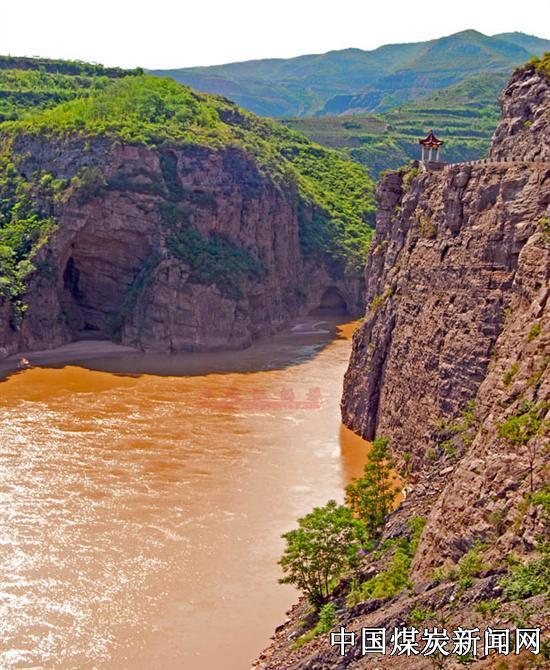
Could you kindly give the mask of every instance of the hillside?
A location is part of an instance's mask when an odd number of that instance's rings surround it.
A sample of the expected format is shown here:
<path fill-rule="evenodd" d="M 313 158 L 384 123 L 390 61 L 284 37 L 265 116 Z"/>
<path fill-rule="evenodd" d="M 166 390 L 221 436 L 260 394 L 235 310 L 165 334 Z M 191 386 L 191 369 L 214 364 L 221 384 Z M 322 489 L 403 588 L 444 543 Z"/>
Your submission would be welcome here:
<path fill-rule="evenodd" d="M 289 59 L 271 59 L 214 66 L 152 71 L 159 76 L 167 76 L 205 92 L 226 95 L 253 112 L 266 116 L 310 116 L 316 114 L 344 114 L 351 110 L 365 112 L 382 111 L 410 101 L 423 98 L 432 93 L 479 74 L 508 73 L 533 55 L 540 55 L 550 48 L 550 41 L 518 33 L 488 37 L 472 29 L 446 37 L 421 43 L 386 45 L 372 51 L 349 49 Z"/>
<path fill-rule="evenodd" d="M 127 70 L 116 68 L 106 68 L 97 64 L 90 64 L 77 61 L 67 61 L 0 56 L 0 123 L 7 120 L 15 120 L 27 112 L 52 107 L 77 97 L 83 97 L 102 90 L 121 77 L 144 74 L 141 69 Z"/>
<path fill-rule="evenodd" d="M 497 98 L 505 83 L 508 75 L 498 73 L 472 76 L 462 82 L 450 86 L 421 100 L 400 105 L 380 114 L 303 117 L 281 120 L 285 125 L 299 131 L 319 144 L 342 151 L 346 156 L 366 166 L 375 179 L 386 169 L 396 169 L 419 155 L 418 139 L 433 129 L 446 140 L 441 154 L 445 161 L 454 162 L 483 158 L 487 153 L 491 137 L 498 123 L 499 111 Z"/>
<path fill-rule="evenodd" d="M 393 462 L 403 480 L 406 497 L 385 519 L 356 563 L 334 584 L 317 620 L 305 598 L 296 606 L 253 667 L 264 670 L 318 670 L 380 668 L 526 668 L 548 668 L 549 523 L 550 515 L 547 463 L 550 422 L 549 330 L 550 282 L 550 54 L 517 70 L 501 96 L 502 116 L 490 150 L 490 162 L 423 170 L 419 164 L 383 176 L 378 189 L 376 233 L 366 269 L 367 301 L 365 319 L 356 331 L 341 404 L 343 423 L 361 436 L 390 445 Z M 514 628 L 541 627 L 541 649 L 505 657 L 488 650 L 483 633 L 490 628 Z M 453 631 L 460 627 L 480 630 L 480 643 L 476 652 L 444 643 L 443 649 L 427 658 L 422 630 Z M 390 655 L 392 630 L 405 626 L 420 633 L 413 642 L 418 654 Z M 361 652 L 362 628 L 387 629 L 386 656 Z M 328 632 L 343 626 L 357 637 L 342 654 L 330 645 Z M 371 491 L 382 484 L 364 479 L 366 500 L 377 500 Z"/>
<path fill-rule="evenodd" d="M 362 168 L 268 120 L 262 120 L 220 97 L 201 95 L 174 82 L 143 75 L 110 77 L 91 92 L 79 95 L 82 74 L 54 73 L 55 78 L 75 76 L 76 98 L 50 108 L 36 110 L 31 95 L 21 97 L 17 120 L 0 123 L 0 346 L 4 353 L 18 349 L 54 346 L 81 337 L 113 338 L 147 348 L 175 350 L 246 346 L 254 336 L 281 328 L 295 315 L 320 304 L 325 289 L 337 287 L 351 311 L 359 309 L 361 289 L 360 270 L 367 253 L 372 230 L 374 184 Z M 27 70 L 3 70 L 16 78 Z"/>

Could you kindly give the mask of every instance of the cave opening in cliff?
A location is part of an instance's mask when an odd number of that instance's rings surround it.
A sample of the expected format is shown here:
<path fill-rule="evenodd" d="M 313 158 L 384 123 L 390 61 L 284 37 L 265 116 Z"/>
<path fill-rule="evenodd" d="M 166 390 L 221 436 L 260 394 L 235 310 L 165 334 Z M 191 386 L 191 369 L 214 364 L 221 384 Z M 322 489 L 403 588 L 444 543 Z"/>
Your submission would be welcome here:
<path fill-rule="evenodd" d="M 330 311 L 336 313 L 341 313 L 343 314 L 348 312 L 347 304 L 344 298 L 338 288 L 334 286 L 331 286 L 324 291 L 319 304 L 318 309 L 325 311 Z"/>

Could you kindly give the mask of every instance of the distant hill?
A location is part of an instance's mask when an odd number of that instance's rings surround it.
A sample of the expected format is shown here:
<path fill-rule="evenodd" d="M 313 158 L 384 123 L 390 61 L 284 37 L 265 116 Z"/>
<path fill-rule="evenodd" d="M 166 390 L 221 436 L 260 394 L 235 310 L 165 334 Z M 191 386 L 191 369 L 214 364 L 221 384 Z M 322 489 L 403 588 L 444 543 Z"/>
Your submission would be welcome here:
<path fill-rule="evenodd" d="M 469 30 L 426 42 L 386 45 L 371 51 L 349 49 L 288 59 L 270 59 L 203 67 L 152 71 L 156 75 L 167 76 L 205 92 L 222 94 L 233 99 L 242 106 L 258 114 L 268 116 L 301 116 L 380 112 L 426 96 L 480 74 L 507 74 L 534 55 L 540 55 L 550 49 L 550 40 L 515 32 L 490 37 L 474 30 Z"/>

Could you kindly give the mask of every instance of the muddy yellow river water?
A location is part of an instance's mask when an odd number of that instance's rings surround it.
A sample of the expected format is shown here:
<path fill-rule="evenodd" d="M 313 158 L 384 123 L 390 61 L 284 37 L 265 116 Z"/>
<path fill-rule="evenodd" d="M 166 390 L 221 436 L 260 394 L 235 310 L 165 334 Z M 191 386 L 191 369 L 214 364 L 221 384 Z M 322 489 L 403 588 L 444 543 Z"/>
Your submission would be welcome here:
<path fill-rule="evenodd" d="M 303 319 L 293 330 L 262 342 L 247 351 L 170 357 L 127 354 L 22 370 L 0 381 L 0 668 L 97 668 L 145 670 L 246 670 L 297 596 L 291 587 L 278 585 L 281 533 L 294 526 L 297 517 L 332 497 L 342 499 L 344 483 L 361 472 L 367 445 L 340 425 L 338 404 L 354 326 L 325 315 Z"/>

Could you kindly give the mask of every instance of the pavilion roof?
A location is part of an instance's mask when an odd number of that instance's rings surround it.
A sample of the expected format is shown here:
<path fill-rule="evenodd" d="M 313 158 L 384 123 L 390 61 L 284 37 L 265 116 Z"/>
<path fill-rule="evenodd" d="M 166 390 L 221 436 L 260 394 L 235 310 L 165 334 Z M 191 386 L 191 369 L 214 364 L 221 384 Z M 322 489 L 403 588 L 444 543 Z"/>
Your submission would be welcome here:
<path fill-rule="evenodd" d="M 444 142 L 436 137 L 433 131 L 434 130 L 430 130 L 428 136 L 424 139 L 419 140 L 419 144 L 430 147 L 437 147 L 443 144 Z"/>

